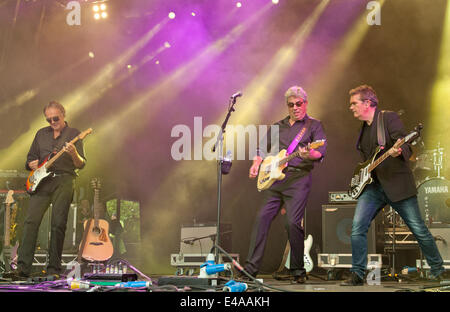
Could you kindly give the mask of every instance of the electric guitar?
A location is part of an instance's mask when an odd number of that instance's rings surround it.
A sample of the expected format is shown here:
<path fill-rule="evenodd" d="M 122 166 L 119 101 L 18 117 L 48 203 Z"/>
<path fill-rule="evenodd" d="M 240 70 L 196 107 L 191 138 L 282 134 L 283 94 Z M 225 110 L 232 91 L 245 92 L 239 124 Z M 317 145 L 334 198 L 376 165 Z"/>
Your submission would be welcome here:
<path fill-rule="evenodd" d="M 311 272 L 314 266 L 314 264 L 309 252 L 310 252 L 313 243 L 313 239 L 312 235 L 309 234 L 307 238 L 307 239 L 304 240 L 304 267 L 307 273 Z M 285 262 L 285 267 L 290 270 L 290 259 L 291 253 L 289 249 L 289 253 Z M 289 245 L 289 240 L 288 243 Z M 290 250 L 290 245 L 289 248 Z"/>
<path fill-rule="evenodd" d="M 92 184 L 94 191 L 94 218 L 92 219 L 86 220 L 84 224 L 85 232 L 82 243 L 80 245 L 81 257 L 89 261 L 105 261 L 111 258 L 113 254 L 113 246 L 109 236 L 109 225 L 107 221 L 99 218 L 101 206 L 99 198 L 101 184 L 98 179 L 93 179 Z"/>
<path fill-rule="evenodd" d="M 11 237 L 11 206 L 14 202 L 13 195 L 14 191 L 13 190 L 9 190 L 6 196 L 5 203 L 5 207 L 4 228 L 4 247 L 10 247 Z"/>
<path fill-rule="evenodd" d="M 13 196 L 14 192 L 13 190 L 9 190 L 6 196 L 5 203 L 4 229 L 3 243 L 3 247 L 0 256 L 0 267 L 2 271 L 8 271 L 11 269 L 16 269 L 17 257 L 18 242 L 17 240 L 15 246 L 11 248 L 11 241 L 13 234 L 15 237 L 15 227 L 16 225 L 14 221 L 17 211 L 17 207 L 15 204 L 13 207 L 14 209 L 11 215 L 11 205 L 15 203 Z"/>
<path fill-rule="evenodd" d="M 373 179 L 371 176 L 371 172 L 386 159 L 390 156 L 388 152 L 386 152 L 379 157 L 380 158 L 375 159 L 378 154 L 385 148 L 378 145 L 373 155 L 366 161 L 362 163 L 359 163 L 354 172 L 353 178 L 351 179 L 350 188 L 348 192 L 352 198 L 357 199 L 367 185 L 372 183 Z M 420 130 L 423 128 L 421 124 L 417 125 L 412 132 L 394 144 L 390 150 L 396 148 L 400 148 L 403 144 L 408 143 L 413 141 L 420 136 Z"/>
<path fill-rule="evenodd" d="M 52 173 L 48 169 L 57 159 L 65 153 L 64 149 L 62 149 L 51 158 L 50 159 L 50 155 L 41 163 L 37 169 L 32 170 L 26 182 L 26 189 L 29 194 L 34 194 L 37 188 L 42 181 Z M 79 140 L 83 139 L 93 131 L 89 128 L 81 133 L 69 142 L 73 144 Z"/>
<path fill-rule="evenodd" d="M 287 167 L 289 161 L 296 157 L 300 155 L 300 151 L 297 151 L 287 156 L 286 155 L 287 150 L 283 149 L 275 156 L 269 156 L 264 159 L 260 166 L 257 181 L 257 187 L 258 191 L 267 190 L 275 181 L 285 179 L 285 174 L 281 171 Z M 315 149 L 325 144 L 325 140 L 319 140 L 309 144 L 307 149 Z"/>
<path fill-rule="evenodd" d="M 311 272 L 314 268 L 314 264 L 309 252 L 310 252 L 313 242 L 313 237 L 309 233 L 308 238 L 304 240 L 304 267 L 307 273 Z M 288 240 L 287 242 L 281 265 L 278 271 L 282 271 L 283 267 L 290 269 L 290 259 L 291 255 L 290 244 Z"/>

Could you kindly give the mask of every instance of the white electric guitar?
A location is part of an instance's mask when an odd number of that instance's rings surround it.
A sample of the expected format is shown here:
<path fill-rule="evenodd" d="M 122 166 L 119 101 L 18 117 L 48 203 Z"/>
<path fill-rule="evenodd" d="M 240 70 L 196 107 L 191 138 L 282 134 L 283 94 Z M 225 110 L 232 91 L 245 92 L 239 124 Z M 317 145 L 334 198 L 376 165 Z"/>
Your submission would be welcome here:
<path fill-rule="evenodd" d="M 304 267 L 307 273 L 311 272 L 314 266 L 313 260 L 312 259 L 309 253 L 311 249 L 313 243 L 313 239 L 312 235 L 309 234 L 307 238 L 304 242 Z M 288 269 L 290 269 L 290 259 L 291 253 L 289 244 L 288 240 L 286 248 L 289 248 L 289 252 L 286 259 L 284 266 Z"/>
<path fill-rule="evenodd" d="M 287 151 L 286 149 L 282 149 L 277 155 L 273 156 L 269 156 L 264 159 L 261 164 L 259 170 L 257 181 L 257 187 L 258 191 L 266 190 L 266 189 L 270 188 L 273 183 L 279 180 L 283 180 L 285 178 L 285 174 L 281 171 L 288 166 L 288 162 L 295 157 L 299 157 L 301 152 L 297 150 L 297 151 L 289 155 L 286 155 Z M 309 144 L 307 148 L 308 150 L 317 148 L 325 144 L 325 140 L 319 140 Z"/>

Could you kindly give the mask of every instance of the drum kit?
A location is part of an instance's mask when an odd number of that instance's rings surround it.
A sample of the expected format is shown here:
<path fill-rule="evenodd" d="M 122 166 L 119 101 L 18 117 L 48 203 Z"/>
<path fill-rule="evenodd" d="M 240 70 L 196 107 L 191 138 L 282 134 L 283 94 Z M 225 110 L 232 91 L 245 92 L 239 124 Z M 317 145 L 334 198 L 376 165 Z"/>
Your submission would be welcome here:
<path fill-rule="evenodd" d="M 446 224 L 450 224 L 450 207 L 448 206 L 450 196 L 449 192 L 450 186 L 450 181 L 446 179 L 443 175 L 446 163 L 444 149 L 438 142 L 437 148 L 429 150 L 424 150 L 415 156 L 413 155 L 411 160 L 413 173 L 415 177 L 418 191 L 418 202 L 421 213 L 427 225 Z"/>

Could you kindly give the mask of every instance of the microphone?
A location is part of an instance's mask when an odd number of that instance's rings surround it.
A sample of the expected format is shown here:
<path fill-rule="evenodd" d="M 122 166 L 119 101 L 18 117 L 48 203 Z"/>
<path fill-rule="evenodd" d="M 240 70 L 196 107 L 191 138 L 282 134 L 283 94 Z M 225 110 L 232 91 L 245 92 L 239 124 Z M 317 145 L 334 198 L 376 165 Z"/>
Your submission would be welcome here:
<path fill-rule="evenodd" d="M 242 92 L 240 91 L 236 93 L 231 96 L 230 98 L 234 100 L 238 97 L 242 96 Z"/>

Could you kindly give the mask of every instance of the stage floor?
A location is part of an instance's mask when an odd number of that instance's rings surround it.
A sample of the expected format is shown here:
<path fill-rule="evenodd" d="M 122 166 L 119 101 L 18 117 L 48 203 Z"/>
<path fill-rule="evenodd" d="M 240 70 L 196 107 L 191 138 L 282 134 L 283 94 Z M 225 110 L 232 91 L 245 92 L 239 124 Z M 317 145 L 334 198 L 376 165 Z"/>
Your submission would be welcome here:
<path fill-rule="evenodd" d="M 340 286 L 342 280 L 326 280 L 326 276 L 314 275 L 309 274 L 308 279 L 305 284 L 296 284 L 290 281 L 284 281 L 276 280 L 270 275 L 259 275 L 257 279 L 262 280 L 262 284 L 258 284 L 253 282 L 245 282 L 248 286 L 246 293 L 267 292 L 280 292 L 339 293 L 360 292 L 373 293 L 414 292 L 450 292 L 450 281 L 438 282 L 420 278 L 400 277 L 395 280 L 382 278 L 379 283 L 374 282 L 370 285 L 366 283 L 362 286 Z M 193 285 L 192 281 L 199 278 L 195 276 L 168 276 L 148 275 L 152 280 L 153 284 L 150 288 L 144 289 L 127 289 L 127 291 L 134 292 L 146 292 L 150 291 L 159 292 L 182 292 L 186 293 L 203 292 L 224 292 L 223 288 L 228 278 L 223 278 L 207 285 Z M 61 279 L 54 281 L 43 281 L 35 282 L 27 281 L 13 282 L 6 280 L 0 280 L 0 292 L 85 292 L 89 290 L 93 292 L 116 291 L 110 287 L 101 287 L 96 289 L 91 285 L 85 289 L 71 289 L 66 279 Z M 177 282 L 173 284 L 169 283 L 172 280 Z M 183 279 L 187 279 L 184 284 Z M 214 285 L 218 282 L 217 286 Z"/>

